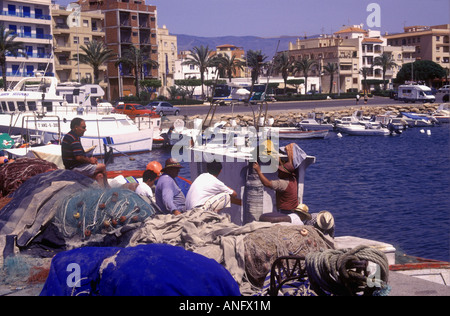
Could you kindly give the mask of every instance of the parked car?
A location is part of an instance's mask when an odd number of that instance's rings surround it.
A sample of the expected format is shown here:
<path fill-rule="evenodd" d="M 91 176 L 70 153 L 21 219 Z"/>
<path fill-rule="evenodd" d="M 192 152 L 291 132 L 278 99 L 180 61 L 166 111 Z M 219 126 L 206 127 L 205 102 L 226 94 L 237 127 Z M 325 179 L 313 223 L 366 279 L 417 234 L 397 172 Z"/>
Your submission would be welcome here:
<path fill-rule="evenodd" d="M 180 111 L 180 108 L 176 107 L 169 103 L 164 101 L 153 101 L 146 106 L 147 108 L 152 110 L 159 114 L 160 116 L 172 114 L 175 115 L 179 115 Z"/>
<path fill-rule="evenodd" d="M 120 103 L 114 108 L 113 113 L 125 114 L 129 116 L 129 117 L 133 119 L 137 116 L 143 116 L 148 115 L 152 116 L 157 114 L 156 112 L 151 110 L 140 104 L 130 103 Z"/>
<path fill-rule="evenodd" d="M 450 91 L 450 85 L 445 85 L 438 90 L 440 92 L 449 93 Z"/>

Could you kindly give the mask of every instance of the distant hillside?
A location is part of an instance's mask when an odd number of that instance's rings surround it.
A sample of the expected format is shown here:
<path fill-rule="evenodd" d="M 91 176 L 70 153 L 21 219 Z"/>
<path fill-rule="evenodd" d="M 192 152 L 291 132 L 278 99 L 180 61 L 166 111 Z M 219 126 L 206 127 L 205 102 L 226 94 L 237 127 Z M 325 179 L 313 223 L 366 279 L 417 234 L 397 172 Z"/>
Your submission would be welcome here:
<path fill-rule="evenodd" d="M 260 50 L 271 59 L 275 54 L 277 49 L 278 41 L 280 41 L 278 51 L 284 51 L 288 50 L 289 42 L 295 42 L 298 37 L 296 36 L 284 36 L 276 38 L 264 38 L 253 36 L 234 36 L 212 37 L 202 37 L 180 34 L 172 34 L 177 36 L 178 51 L 189 50 L 196 46 L 209 46 L 210 49 L 214 49 L 220 45 L 229 44 L 241 47 L 246 51 L 250 50 Z"/>

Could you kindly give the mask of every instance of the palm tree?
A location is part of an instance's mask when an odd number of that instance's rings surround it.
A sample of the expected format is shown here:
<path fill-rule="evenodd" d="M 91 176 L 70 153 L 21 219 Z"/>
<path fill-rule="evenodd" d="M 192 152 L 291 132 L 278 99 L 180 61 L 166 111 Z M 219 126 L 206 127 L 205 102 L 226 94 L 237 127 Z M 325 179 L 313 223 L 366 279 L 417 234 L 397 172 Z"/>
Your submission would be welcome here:
<path fill-rule="evenodd" d="M 294 63 L 294 73 L 301 72 L 305 78 L 305 94 L 307 91 L 307 87 L 308 87 L 307 83 L 308 79 L 308 75 L 313 66 L 317 66 L 317 62 L 311 59 L 307 58 L 303 58 L 303 59 Z"/>
<path fill-rule="evenodd" d="M 247 53 L 247 66 L 252 69 L 251 72 L 252 86 L 255 84 L 259 77 L 260 73 L 262 69 L 265 64 L 265 60 L 267 59 L 267 56 L 263 55 L 261 50 L 257 51 L 249 50 Z"/>
<path fill-rule="evenodd" d="M 207 68 L 212 66 L 212 58 L 215 54 L 214 51 L 210 50 L 208 46 L 204 47 L 202 44 L 200 47 L 195 47 L 190 50 L 190 56 L 187 57 L 187 60 L 182 63 L 182 65 L 192 65 L 198 67 L 200 72 L 200 76 L 202 89 L 202 98 L 204 98 L 204 86 L 203 86 L 205 79 L 205 73 L 207 70 Z"/>
<path fill-rule="evenodd" d="M 367 79 L 368 73 L 369 75 L 370 68 L 366 67 L 364 67 L 360 69 L 359 73 L 363 76 L 364 84 L 364 88 L 365 94 L 367 94 L 368 88 Z"/>
<path fill-rule="evenodd" d="M 336 63 L 332 63 L 328 62 L 326 66 L 323 67 L 323 69 L 330 77 L 330 85 L 329 94 L 333 93 L 332 92 L 334 78 L 334 74 L 338 71 L 338 67 Z"/>
<path fill-rule="evenodd" d="M 230 58 L 230 56 L 226 54 L 225 55 L 221 55 L 219 56 L 215 59 L 215 63 L 217 63 L 221 66 L 220 69 L 224 73 L 222 73 L 221 77 L 227 77 L 230 83 L 232 80 L 233 75 L 237 75 L 237 69 L 244 70 L 244 66 L 245 64 L 234 55 Z"/>
<path fill-rule="evenodd" d="M 293 62 L 290 60 L 288 52 L 283 52 L 283 53 L 276 56 L 274 60 L 274 69 L 273 67 L 274 72 L 281 73 L 282 77 L 284 81 L 284 94 L 286 94 L 287 86 L 287 81 L 289 73 L 292 70 Z"/>
<path fill-rule="evenodd" d="M 152 60 L 148 47 L 144 47 L 143 49 L 139 49 L 132 45 L 130 48 L 123 52 L 122 56 L 116 61 L 115 65 L 117 66 L 121 64 L 127 66 L 132 69 L 134 69 L 134 73 L 136 77 L 135 83 L 136 91 L 136 95 L 139 99 L 139 88 L 144 65 L 150 68 L 158 65 L 157 61 Z"/>
<path fill-rule="evenodd" d="M 381 66 L 382 68 L 383 80 L 384 86 L 384 90 L 388 89 L 387 88 L 387 84 L 385 80 L 386 71 L 391 68 L 397 66 L 397 65 L 394 61 L 391 54 L 386 52 L 384 52 L 381 56 L 377 57 L 374 58 L 374 61 L 373 66 Z"/>
<path fill-rule="evenodd" d="M 103 42 L 99 42 L 95 40 L 86 43 L 86 46 L 80 46 L 84 53 L 76 54 L 72 60 L 79 60 L 80 63 L 89 65 L 93 68 L 94 76 L 94 83 L 99 83 L 99 70 L 100 66 L 106 63 L 112 59 L 118 56 L 111 50 L 107 48 Z"/>
<path fill-rule="evenodd" d="M 19 41 L 15 41 L 17 35 L 14 30 L 7 30 L 3 24 L 0 24 L 0 64 L 2 72 L 3 82 L 3 86 L 6 92 L 7 85 L 6 74 L 6 56 L 10 55 L 16 57 L 20 55 L 27 57 L 27 55 L 24 51 L 24 43 Z"/>

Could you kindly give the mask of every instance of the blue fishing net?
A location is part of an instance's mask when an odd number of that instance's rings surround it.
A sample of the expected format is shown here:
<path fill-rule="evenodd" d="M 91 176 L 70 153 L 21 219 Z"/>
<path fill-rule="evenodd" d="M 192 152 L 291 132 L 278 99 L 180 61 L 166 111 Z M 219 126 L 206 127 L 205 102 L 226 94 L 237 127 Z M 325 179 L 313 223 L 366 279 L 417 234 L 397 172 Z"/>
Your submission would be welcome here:
<path fill-rule="evenodd" d="M 156 213 L 156 210 L 136 193 L 132 191 L 124 189 L 114 189 L 106 190 L 90 188 L 68 197 L 59 206 L 54 219 L 54 223 L 58 226 L 61 232 L 65 238 L 71 238 L 77 236 L 86 239 L 95 234 L 105 234 L 123 226 L 129 224 L 142 222 Z"/>

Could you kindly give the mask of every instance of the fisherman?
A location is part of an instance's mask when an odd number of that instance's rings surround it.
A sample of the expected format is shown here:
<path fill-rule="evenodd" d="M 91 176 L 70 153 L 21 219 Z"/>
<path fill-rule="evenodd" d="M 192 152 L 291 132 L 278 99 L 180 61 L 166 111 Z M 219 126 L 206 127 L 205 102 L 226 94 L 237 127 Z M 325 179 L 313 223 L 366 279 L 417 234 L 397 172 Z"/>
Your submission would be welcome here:
<path fill-rule="evenodd" d="M 263 185 L 268 188 L 272 189 L 276 191 L 276 204 L 278 211 L 284 214 L 289 214 L 299 205 L 298 196 L 298 189 L 297 180 L 293 163 L 293 144 L 286 145 L 286 151 L 288 158 L 287 163 L 280 160 L 278 170 L 278 180 L 270 180 L 262 173 L 259 165 L 257 162 L 253 163 L 253 168 L 257 173 Z"/>
<path fill-rule="evenodd" d="M 193 208 L 219 212 L 225 208 L 230 207 L 231 203 L 238 205 L 242 205 L 242 201 L 237 197 L 237 193 L 232 189 L 226 186 L 223 182 L 218 179 L 218 177 L 222 170 L 222 163 L 214 161 L 207 164 L 207 172 L 200 175 L 193 182 L 186 196 L 186 210 L 195 209 Z"/>
<path fill-rule="evenodd" d="M 138 185 L 135 191 L 135 192 L 141 196 L 148 198 L 148 199 L 153 202 L 157 202 L 155 200 L 154 193 L 152 188 L 154 185 L 155 181 L 159 178 L 159 174 L 156 174 L 154 171 L 150 170 L 145 170 L 143 174 L 143 178 L 142 182 Z"/>
<path fill-rule="evenodd" d="M 179 215 L 185 211 L 185 196 L 180 188 L 177 184 L 175 180 L 181 168 L 183 168 L 177 160 L 173 158 L 168 158 L 165 163 L 165 167 L 161 170 L 164 174 L 159 178 L 155 191 L 156 203 L 160 209 L 164 214 L 168 214 Z"/>
<path fill-rule="evenodd" d="M 62 141 L 62 158 L 65 168 L 77 172 L 94 179 L 98 182 L 101 187 L 108 189 L 109 185 L 107 180 L 106 165 L 98 162 L 97 158 L 87 156 L 80 139 L 86 131 L 86 122 L 80 118 L 74 118 L 71 122 L 71 131 L 65 135 Z"/>

